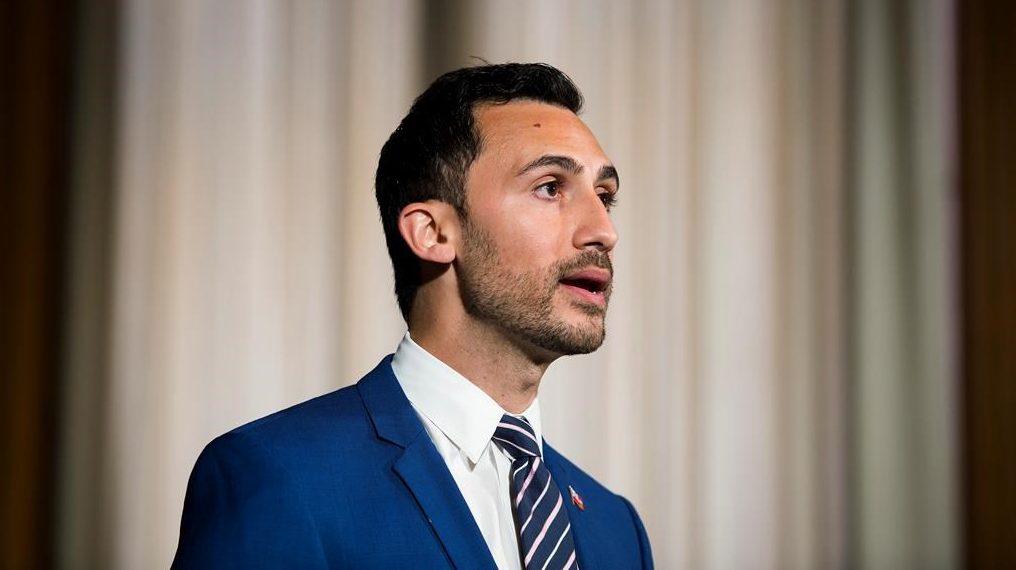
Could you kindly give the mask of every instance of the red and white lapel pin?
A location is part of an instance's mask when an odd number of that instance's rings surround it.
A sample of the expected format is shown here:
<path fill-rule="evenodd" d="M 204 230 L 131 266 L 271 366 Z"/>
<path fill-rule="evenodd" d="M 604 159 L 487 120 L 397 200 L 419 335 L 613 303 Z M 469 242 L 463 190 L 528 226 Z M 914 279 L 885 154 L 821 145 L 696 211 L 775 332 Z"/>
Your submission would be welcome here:
<path fill-rule="evenodd" d="M 568 487 L 573 504 L 581 511 L 585 511 L 585 507 L 584 502 L 582 498 L 575 490 L 570 484 Z"/>

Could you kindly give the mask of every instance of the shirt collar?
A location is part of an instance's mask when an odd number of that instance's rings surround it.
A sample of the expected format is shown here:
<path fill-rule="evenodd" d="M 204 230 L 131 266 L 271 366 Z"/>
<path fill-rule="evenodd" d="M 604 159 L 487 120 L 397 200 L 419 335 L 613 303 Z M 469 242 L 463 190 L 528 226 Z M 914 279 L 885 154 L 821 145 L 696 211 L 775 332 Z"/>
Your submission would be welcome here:
<path fill-rule="evenodd" d="M 392 367 L 396 377 L 407 397 L 417 411 L 426 417 L 476 464 L 488 445 L 503 414 L 508 413 L 480 388 L 414 342 L 407 331 L 392 358 Z M 532 426 L 542 453 L 542 434 L 539 402 L 537 397 L 526 411 L 515 416 L 524 416 Z"/>

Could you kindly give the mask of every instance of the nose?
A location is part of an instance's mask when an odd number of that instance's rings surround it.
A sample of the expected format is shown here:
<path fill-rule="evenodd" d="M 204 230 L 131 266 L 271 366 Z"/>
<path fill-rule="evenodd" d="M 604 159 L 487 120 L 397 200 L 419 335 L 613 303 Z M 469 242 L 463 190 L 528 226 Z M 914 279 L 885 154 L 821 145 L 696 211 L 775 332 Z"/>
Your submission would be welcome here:
<path fill-rule="evenodd" d="M 582 193 L 577 209 L 578 218 L 576 230 L 574 236 L 574 246 L 579 249 L 595 248 L 601 251 L 609 252 L 615 247 L 618 237 L 612 220 L 606 207 L 595 190 Z"/>

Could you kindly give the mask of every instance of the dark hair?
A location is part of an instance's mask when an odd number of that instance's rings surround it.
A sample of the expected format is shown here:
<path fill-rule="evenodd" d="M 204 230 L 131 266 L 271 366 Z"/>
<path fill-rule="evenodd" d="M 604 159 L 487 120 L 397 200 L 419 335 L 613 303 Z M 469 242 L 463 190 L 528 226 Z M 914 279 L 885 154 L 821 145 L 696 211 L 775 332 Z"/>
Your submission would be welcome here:
<path fill-rule="evenodd" d="M 552 66 L 541 63 L 508 63 L 464 68 L 449 72 L 439 77 L 415 101 L 407 114 L 382 148 L 375 179 L 376 196 L 389 254 L 393 263 L 396 296 L 401 313 L 407 322 L 417 290 L 421 283 L 420 261 L 407 246 L 398 229 L 398 219 L 401 211 L 407 204 L 434 199 L 451 204 L 464 219 L 466 215 L 465 184 L 469 167 L 482 150 L 482 141 L 475 122 L 474 111 L 476 105 L 484 103 L 503 104 L 515 100 L 531 100 L 559 106 L 578 114 L 583 104 L 582 95 L 568 76 Z"/>

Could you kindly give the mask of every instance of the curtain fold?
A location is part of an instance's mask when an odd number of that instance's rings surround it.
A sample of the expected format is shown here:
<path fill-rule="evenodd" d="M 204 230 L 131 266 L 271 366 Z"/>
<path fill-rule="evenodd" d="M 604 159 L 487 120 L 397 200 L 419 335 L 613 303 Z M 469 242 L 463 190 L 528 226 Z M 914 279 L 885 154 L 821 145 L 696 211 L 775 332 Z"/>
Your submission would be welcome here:
<path fill-rule="evenodd" d="M 852 434 L 851 489 L 855 564 L 865 568 L 901 567 L 946 568 L 958 565 L 958 532 L 955 355 L 957 319 L 952 312 L 954 260 L 951 191 L 956 167 L 951 153 L 953 136 L 952 5 L 942 0 L 890 4 L 871 1 L 857 2 L 852 20 L 852 136 L 850 141 L 851 261 L 851 326 Z"/>

